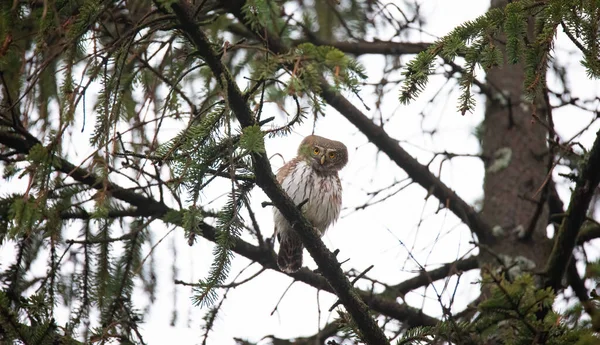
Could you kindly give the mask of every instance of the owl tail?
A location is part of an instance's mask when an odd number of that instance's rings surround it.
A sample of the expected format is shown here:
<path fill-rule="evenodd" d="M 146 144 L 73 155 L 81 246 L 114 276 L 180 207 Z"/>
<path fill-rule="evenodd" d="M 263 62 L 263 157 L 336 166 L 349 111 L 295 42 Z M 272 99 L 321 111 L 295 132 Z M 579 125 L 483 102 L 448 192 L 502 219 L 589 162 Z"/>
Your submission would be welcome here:
<path fill-rule="evenodd" d="M 302 266 L 303 254 L 303 245 L 299 237 L 293 231 L 289 231 L 280 237 L 280 246 L 277 259 L 277 264 L 282 271 L 288 273 L 293 273 L 299 270 Z"/>

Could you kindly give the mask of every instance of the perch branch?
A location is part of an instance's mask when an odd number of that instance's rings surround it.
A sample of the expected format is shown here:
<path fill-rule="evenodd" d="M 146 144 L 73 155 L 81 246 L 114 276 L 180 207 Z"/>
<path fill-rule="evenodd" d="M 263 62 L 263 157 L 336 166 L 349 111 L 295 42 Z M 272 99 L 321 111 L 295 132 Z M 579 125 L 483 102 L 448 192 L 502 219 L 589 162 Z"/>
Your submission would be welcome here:
<path fill-rule="evenodd" d="M 387 338 L 374 319 L 370 316 L 368 307 L 362 300 L 352 286 L 342 270 L 334 255 L 328 250 L 315 230 L 288 196 L 284 192 L 276 181 L 266 155 L 253 153 L 252 157 L 256 178 L 256 183 L 273 202 L 290 223 L 317 264 L 321 272 L 330 284 L 338 297 L 363 333 L 365 340 L 370 344 L 389 344 Z M 171 7 L 180 25 L 180 30 L 186 34 L 190 41 L 198 50 L 198 54 L 202 57 L 213 73 L 233 113 L 243 128 L 258 125 L 245 98 L 231 75 L 214 50 L 207 37 L 194 20 L 192 8 L 186 0 L 181 0 L 172 4 Z M 160 8 L 162 3 L 155 3 Z"/>

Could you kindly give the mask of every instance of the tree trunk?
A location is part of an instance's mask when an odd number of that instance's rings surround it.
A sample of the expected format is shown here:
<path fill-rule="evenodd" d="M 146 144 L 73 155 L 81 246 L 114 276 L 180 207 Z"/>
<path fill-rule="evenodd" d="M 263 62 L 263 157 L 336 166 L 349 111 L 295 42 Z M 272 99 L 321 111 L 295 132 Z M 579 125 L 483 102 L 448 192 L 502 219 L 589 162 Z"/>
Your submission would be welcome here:
<path fill-rule="evenodd" d="M 508 272 L 517 274 L 521 271 L 526 270 L 539 272 L 544 266 L 551 248 L 546 232 L 548 221 L 548 206 L 546 202 L 546 187 L 550 156 L 547 143 L 547 129 L 532 115 L 534 109 L 524 97 L 523 83 L 524 79 L 524 69 L 522 64 L 508 64 L 505 57 L 503 66 L 492 69 L 487 74 L 487 82 L 497 94 L 496 98 L 487 100 L 481 140 L 483 155 L 490 158 L 486 163 L 483 216 L 494 228 L 498 241 L 490 249 L 495 255 L 485 255 L 487 263 L 498 264 L 498 258 L 502 259 L 504 265 L 514 267 Z M 544 105 L 543 97 L 537 97 L 541 100 L 535 110 L 540 119 L 546 120 L 548 111 Z M 498 0 L 491 0 L 491 8 L 505 6 L 508 1 Z M 505 42 L 505 37 L 501 36 L 499 42 Z M 486 249 L 482 247 L 481 252 L 487 254 Z M 528 30 L 532 33 L 533 25 Z"/>

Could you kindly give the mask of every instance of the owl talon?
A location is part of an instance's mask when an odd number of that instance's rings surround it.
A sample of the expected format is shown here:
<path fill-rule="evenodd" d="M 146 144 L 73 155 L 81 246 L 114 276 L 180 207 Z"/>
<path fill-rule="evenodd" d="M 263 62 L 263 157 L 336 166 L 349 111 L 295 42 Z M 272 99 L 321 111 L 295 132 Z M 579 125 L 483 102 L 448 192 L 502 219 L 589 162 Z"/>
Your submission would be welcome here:
<path fill-rule="evenodd" d="M 300 211 L 304 205 L 308 203 L 309 199 L 308 198 L 306 199 L 299 204 L 298 205 L 297 207 Z"/>
<path fill-rule="evenodd" d="M 275 241 L 275 236 L 266 238 L 265 243 L 268 249 L 274 249 Z"/>

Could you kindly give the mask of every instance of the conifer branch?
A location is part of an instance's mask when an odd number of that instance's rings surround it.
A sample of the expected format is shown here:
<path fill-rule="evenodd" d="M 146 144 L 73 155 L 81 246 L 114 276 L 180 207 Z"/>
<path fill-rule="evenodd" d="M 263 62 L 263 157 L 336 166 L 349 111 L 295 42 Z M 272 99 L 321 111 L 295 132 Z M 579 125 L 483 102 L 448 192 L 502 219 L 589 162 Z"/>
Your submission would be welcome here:
<path fill-rule="evenodd" d="M 362 40 L 350 41 L 343 41 L 325 40 L 321 38 L 314 33 L 309 31 L 305 26 L 303 31 L 306 37 L 301 39 L 293 40 L 292 45 L 297 46 L 306 43 L 311 43 L 320 46 L 328 46 L 333 47 L 345 53 L 352 54 L 356 56 L 372 54 L 398 56 L 404 55 L 417 54 L 425 50 L 430 47 L 432 43 L 424 42 L 413 43 L 413 42 L 377 41 L 366 41 Z M 247 28 L 237 23 L 233 23 L 228 26 L 228 31 L 246 38 L 256 38 L 255 34 Z"/>
<path fill-rule="evenodd" d="M 343 52 L 358 56 L 368 54 L 393 55 L 400 55 L 417 54 L 429 48 L 433 44 L 424 42 L 420 43 L 386 42 L 384 41 L 369 42 L 365 41 L 354 42 L 339 41 L 326 41 L 319 38 L 313 34 L 307 34 L 308 39 L 294 42 L 296 44 L 307 42 L 320 46 L 331 46 Z M 490 99 L 494 99 L 496 93 L 500 97 L 505 97 L 500 93 L 494 91 L 492 87 L 477 79 L 472 79 L 473 84 L 479 87 L 480 91 Z M 464 74 L 465 70 L 453 61 L 444 58 L 444 63 L 450 66 L 452 73 L 457 73 Z"/>
<path fill-rule="evenodd" d="M 369 344 L 389 344 L 387 338 L 376 322 L 370 315 L 367 305 L 361 300 L 342 270 L 334 255 L 326 247 L 315 230 L 300 211 L 275 180 L 269 161 L 265 155 L 254 153 L 252 158 L 256 176 L 256 183 L 273 202 L 294 227 L 306 248 L 309 252 L 332 287 L 338 297 L 363 333 Z M 188 37 L 198 50 L 198 54 L 203 58 L 212 71 L 229 105 L 242 127 L 250 127 L 256 125 L 254 117 L 242 93 L 228 71 L 214 51 L 207 37 L 194 21 L 192 9 L 187 1 L 183 0 L 170 5 L 181 26 L 181 29 Z M 155 4 L 160 7 L 160 3 Z"/>
<path fill-rule="evenodd" d="M 313 34 L 307 34 L 307 39 L 294 42 L 296 44 L 307 42 L 309 42 L 315 45 L 326 46 L 330 46 L 346 53 L 358 56 L 368 54 L 391 55 L 400 55 L 417 54 L 425 50 L 431 46 L 431 43 L 411 43 L 387 41 L 377 41 L 373 42 L 363 41 L 350 42 L 346 41 L 329 41 L 323 40 Z"/>
<path fill-rule="evenodd" d="M 0 343 L 4 344 L 3 340 L 16 340 L 23 344 L 42 344 L 61 345 L 65 344 L 74 345 L 83 345 L 83 343 L 72 338 L 58 333 L 58 329 L 53 319 L 42 323 L 40 322 L 33 326 L 21 322 L 15 312 L 6 306 L 0 305 L 0 317 L 4 322 L 0 324 Z M 40 336 L 40 331 L 44 333 Z"/>
<path fill-rule="evenodd" d="M 544 282 L 545 287 L 551 287 L 554 291 L 558 291 L 561 286 L 561 282 L 572 256 L 572 252 L 577 242 L 581 228 L 586 219 L 588 207 L 593 196 L 600 182 L 600 132 L 597 132 L 597 136 L 578 177 L 575 188 L 572 194 L 566 216 L 563 220 L 555 238 L 554 246 L 545 269 L 546 278 Z"/>

